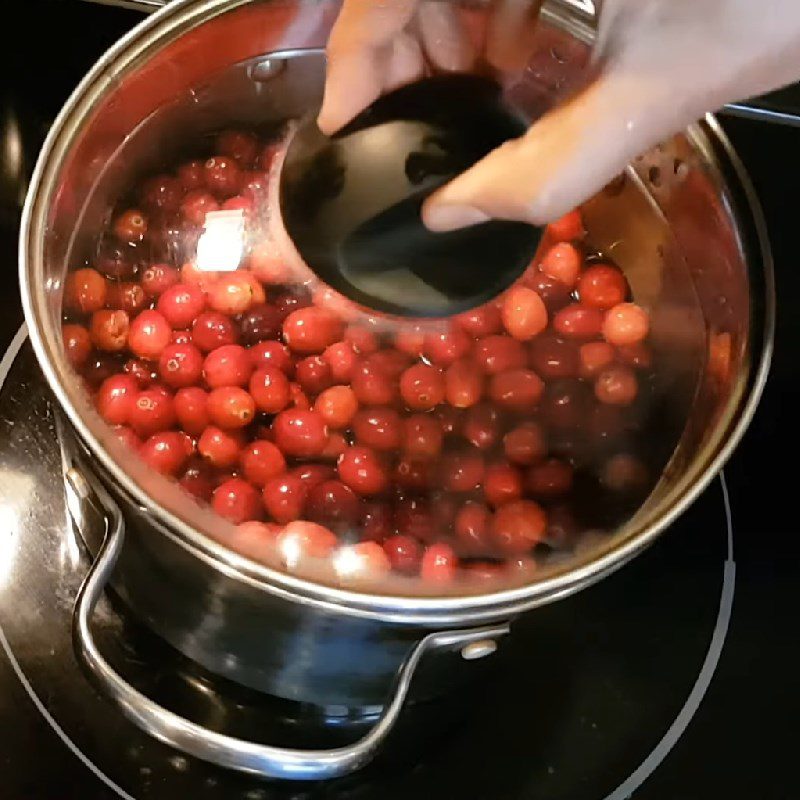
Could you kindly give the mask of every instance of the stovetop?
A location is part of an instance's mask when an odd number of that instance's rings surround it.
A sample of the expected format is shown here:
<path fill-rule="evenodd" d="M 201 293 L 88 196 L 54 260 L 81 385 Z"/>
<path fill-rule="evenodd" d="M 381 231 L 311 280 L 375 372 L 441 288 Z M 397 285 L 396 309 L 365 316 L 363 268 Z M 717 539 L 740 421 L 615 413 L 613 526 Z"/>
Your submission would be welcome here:
<path fill-rule="evenodd" d="M 724 475 L 651 550 L 602 584 L 528 616 L 509 639 L 507 656 L 489 686 L 454 700 L 464 713 L 445 726 L 426 725 L 429 734 L 422 742 L 412 725 L 395 749 L 362 774 L 323 785 L 274 784 L 232 774 L 183 757 L 137 731 L 84 678 L 72 652 L 69 634 L 70 605 L 87 563 L 70 527 L 62 495 L 53 492 L 61 468 L 54 410 L 23 333 L 16 284 L 16 231 L 26 173 L 58 107 L 92 61 L 139 17 L 134 13 L 63 0 L 32 0 L 18 6 L 17 28 L 36 36 L 8 35 L 2 58 L 8 59 L 0 123 L 0 252 L 5 255 L 7 286 L 0 303 L 0 473 L 0 796 L 5 800 L 210 797 L 273 798 L 457 798 L 464 800 L 625 800 L 698 800 L 713 797 L 782 800 L 798 796 L 794 754 L 800 702 L 795 680 L 800 649 L 796 629 L 800 572 L 793 462 L 800 377 L 797 362 L 800 322 L 789 304 L 800 295 L 800 276 L 795 263 L 794 207 L 785 199 L 800 180 L 800 131 L 743 120 L 725 119 L 725 126 L 752 177 L 765 208 L 775 255 L 779 304 L 775 363 L 760 411 Z M 127 677 L 166 702 L 186 706 L 228 731 L 260 732 L 272 744 L 292 728 L 285 709 L 248 694 L 228 693 L 106 603 L 97 615 L 98 637 Z M 450 720 L 452 708 L 434 706 L 418 713 Z M 800 109 L 800 88 L 783 94 Z"/>

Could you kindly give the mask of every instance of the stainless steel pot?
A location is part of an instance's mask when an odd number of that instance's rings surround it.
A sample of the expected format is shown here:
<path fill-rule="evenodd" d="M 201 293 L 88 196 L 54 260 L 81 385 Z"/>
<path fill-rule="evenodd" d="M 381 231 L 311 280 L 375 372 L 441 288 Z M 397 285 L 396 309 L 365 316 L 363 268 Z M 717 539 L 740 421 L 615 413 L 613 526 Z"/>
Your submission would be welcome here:
<path fill-rule="evenodd" d="M 668 385 L 662 386 L 677 447 L 659 484 L 634 518 L 610 536 L 589 545 L 533 583 L 480 595 L 428 597 L 360 592 L 316 583 L 257 564 L 225 549 L 208 534 L 209 516 L 159 477 L 129 459 L 94 410 L 64 358 L 60 337 L 61 287 L 68 264 L 83 257 L 119 189 L 175 151 L 185 137 L 232 123 L 257 123 L 296 116 L 319 102 L 324 68 L 322 54 L 337 8 L 335 3 L 298 0 L 179 0 L 143 22 L 106 54 L 81 83 L 54 124 L 37 165 L 25 209 L 20 240 L 20 274 L 26 318 L 38 359 L 63 412 L 68 484 L 77 501 L 79 525 L 96 560 L 76 607 L 75 643 L 93 675 L 133 721 L 157 737 L 200 758 L 261 775 L 298 778 L 332 777 L 359 767 L 369 759 L 392 726 L 405 700 L 430 698 L 469 679 L 519 614 L 573 593 L 614 571 L 650 544 L 698 496 L 732 452 L 752 416 L 766 378 L 772 345 L 774 302 L 769 247 L 760 210 L 743 169 L 712 116 L 636 161 L 622 178 L 585 206 L 585 217 L 594 247 L 612 250 L 637 295 L 653 309 L 653 342 L 670 364 Z M 364 740 L 344 750 L 302 753 L 231 740 L 181 719 L 134 691 L 104 660 L 91 639 L 90 614 L 108 581 L 140 618 L 183 653 L 220 675 L 276 696 L 327 706 L 382 707 L 380 720 Z M 549 52 L 550 64 L 516 77 L 515 103 L 531 117 L 538 115 L 579 79 L 592 35 L 584 2 L 549 2 L 544 9 L 538 65 Z M 469 14 L 482 14 L 486 3 L 469 3 Z M 93 523 L 92 505 L 100 509 L 106 524 Z"/>

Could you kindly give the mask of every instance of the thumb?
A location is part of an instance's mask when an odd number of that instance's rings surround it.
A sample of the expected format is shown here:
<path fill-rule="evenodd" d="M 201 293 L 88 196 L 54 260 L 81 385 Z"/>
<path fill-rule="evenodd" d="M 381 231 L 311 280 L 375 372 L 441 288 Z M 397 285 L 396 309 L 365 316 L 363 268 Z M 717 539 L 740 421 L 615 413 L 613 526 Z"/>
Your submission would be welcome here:
<path fill-rule="evenodd" d="M 679 107 L 667 87 L 650 77 L 616 71 L 601 75 L 580 94 L 542 117 L 520 138 L 508 141 L 431 196 L 423 206 L 423 220 L 431 230 L 443 232 L 495 219 L 515 220 L 541 225 L 560 217 L 599 191 L 616 176 L 638 155 L 697 119 L 704 112 L 700 98 L 685 100 Z"/>

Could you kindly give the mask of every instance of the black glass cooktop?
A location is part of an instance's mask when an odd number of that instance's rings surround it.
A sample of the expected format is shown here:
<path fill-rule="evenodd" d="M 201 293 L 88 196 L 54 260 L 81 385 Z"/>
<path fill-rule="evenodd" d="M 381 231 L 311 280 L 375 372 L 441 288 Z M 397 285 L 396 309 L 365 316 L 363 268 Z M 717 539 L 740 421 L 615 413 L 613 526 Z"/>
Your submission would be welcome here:
<path fill-rule="evenodd" d="M 323 785 L 274 784 L 234 775 L 184 757 L 139 733 L 83 677 L 72 653 L 69 630 L 70 607 L 87 561 L 69 526 L 59 477 L 61 466 L 53 407 L 22 331 L 16 283 L 16 232 L 25 177 L 55 111 L 90 63 L 138 18 L 134 13 L 66 0 L 32 0 L 19 6 L 15 33 L 6 38 L 0 154 L 0 252 L 4 255 L 6 287 L 0 299 L 0 469 L 0 797 L 6 800 L 229 798 L 458 798 L 462 800 L 706 800 L 710 798 L 785 800 L 799 796 L 794 756 L 800 693 L 796 689 L 800 571 L 795 499 L 800 323 L 792 305 L 800 293 L 800 271 L 796 268 L 794 187 L 800 182 L 800 131 L 741 119 L 724 122 L 751 175 L 765 207 L 775 253 L 779 304 L 777 348 L 772 376 L 756 420 L 725 473 L 653 549 L 599 586 L 530 615 L 510 636 L 491 682 L 446 704 L 415 709 L 384 756 L 362 774 Z M 105 603 L 95 621 L 106 654 L 129 679 L 174 708 L 214 722 L 221 729 L 278 744 L 283 736 L 303 739 L 296 710 L 218 684 Z"/>

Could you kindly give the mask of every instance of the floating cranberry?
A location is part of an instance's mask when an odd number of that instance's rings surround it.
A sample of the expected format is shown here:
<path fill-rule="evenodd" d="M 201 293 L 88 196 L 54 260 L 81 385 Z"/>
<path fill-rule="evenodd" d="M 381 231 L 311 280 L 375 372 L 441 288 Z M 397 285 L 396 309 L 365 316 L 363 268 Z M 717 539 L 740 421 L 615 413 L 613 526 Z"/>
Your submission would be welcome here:
<path fill-rule="evenodd" d="M 172 396 L 161 388 L 142 389 L 136 397 L 128 415 L 128 424 L 138 435 L 144 438 L 171 428 L 176 424 L 177 419 Z"/>
<path fill-rule="evenodd" d="M 340 479 L 357 493 L 363 496 L 378 495 L 388 487 L 388 475 L 385 465 L 377 453 L 368 447 L 354 446 L 347 449 L 338 462 L 337 469 Z"/>
<path fill-rule="evenodd" d="M 640 490 L 647 484 L 648 474 L 645 466 L 639 458 L 626 453 L 621 453 L 613 456 L 606 461 L 602 468 L 600 479 L 604 486 L 616 492 L 628 492 Z"/>
<path fill-rule="evenodd" d="M 618 346 L 616 349 L 619 360 L 623 363 L 638 369 L 649 369 L 652 365 L 652 353 L 645 343 L 639 342 L 634 344 Z"/>
<path fill-rule="evenodd" d="M 428 411 L 443 402 L 445 398 L 445 381 L 442 372 L 435 367 L 424 364 L 417 364 L 404 371 L 400 378 L 400 394 L 407 407 L 417 411 Z"/>
<path fill-rule="evenodd" d="M 395 512 L 395 522 L 399 533 L 424 542 L 432 541 L 438 534 L 438 526 L 430 502 L 427 498 L 406 497 L 398 501 Z"/>
<path fill-rule="evenodd" d="M 520 499 L 523 493 L 523 486 L 522 477 L 517 469 L 508 464 L 499 463 L 487 466 L 483 482 L 484 495 L 488 503 L 495 508 Z"/>
<path fill-rule="evenodd" d="M 347 386 L 333 386 L 322 392 L 315 402 L 314 409 L 329 427 L 335 429 L 344 429 L 349 427 L 359 407 L 358 401 L 352 389 Z"/>
<path fill-rule="evenodd" d="M 344 331 L 344 325 L 339 317 L 324 309 L 312 306 L 293 311 L 283 322 L 283 333 L 284 339 L 289 348 L 295 352 L 305 354 L 315 354 L 322 353 L 328 346 L 341 339 Z"/>
<path fill-rule="evenodd" d="M 305 392 L 316 395 L 332 386 L 334 382 L 330 365 L 320 356 L 309 356 L 298 361 L 296 365 L 295 376 L 297 382 Z"/>
<path fill-rule="evenodd" d="M 590 379 L 595 377 L 604 369 L 614 362 L 615 358 L 615 352 L 613 347 L 605 342 L 592 342 L 581 345 L 579 353 L 580 359 L 580 368 L 579 373 L 582 378 Z"/>
<path fill-rule="evenodd" d="M 397 461 L 393 471 L 393 481 L 402 488 L 417 491 L 425 491 L 430 488 L 433 480 L 433 471 L 431 462 L 401 456 Z"/>
<path fill-rule="evenodd" d="M 282 321 L 295 311 L 311 306 L 311 296 L 305 288 L 298 286 L 294 286 L 276 295 L 272 298 L 272 302 L 281 317 Z"/>
<path fill-rule="evenodd" d="M 241 387 L 247 385 L 254 370 L 253 364 L 247 350 L 238 345 L 224 345 L 211 351 L 206 357 L 202 366 L 202 373 L 208 386 L 213 389 L 232 386 Z"/>
<path fill-rule="evenodd" d="M 189 458 L 183 434 L 176 432 L 163 432 L 152 435 L 139 446 L 139 455 L 149 466 L 164 475 L 175 476 L 179 473 Z"/>
<path fill-rule="evenodd" d="M 232 523 L 237 525 L 249 520 L 257 519 L 261 514 L 261 505 L 258 491 L 250 483 L 238 478 L 233 478 L 226 481 L 215 489 L 212 499 L 212 507 L 215 512 Z"/>
<path fill-rule="evenodd" d="M 319 456 L 325 448 L 328 438 L 328 431 L 323 419 L 319 414 L 311 410 L 290 409 L 280 412 L 275 418 L 272 425 L 276 445 L 287 455 L 299 458 L 308 458 Z"/>
<path fill-rule="evenodd" d="M 497 409 L 488 403 L 481 403 L 467 411 L 462 421 L 461 432 L 465 439 L 478 449 L 487 450 L 493 447 L 499 440 L 502 434 L 500 417 Z"/>
<path fill-rule="evenodd" d="M 481 339 L 476 343 L 474 357 L 476 364 L 487 374 L 491 375 L 506 371 L 525 367 L 527 363 L 527 356 L 524 344 L 508 336 L 500 335 L 495 335 Z"/>
<path fill-rule="evenodd" d="M 208 412 L 212 423 L 224 430 L 233 430 L 245 427 L 254 419 L 256 406 L 253 399 L 248 392 L 237 386 L 223 386 L 212 391 L 208 398 Z"/>
<path fill-rule="evenodd" d="M 248 309 L 242 316 L 239 324 L 242 341 L 246 344 L 255 344 L 264 340 L 274 339 L 279 336 L 281 328 L 281 318 L 274 306 L 265 303 L 261 303 Z"/>
<path fill-rule="evenodd" d="M 476 363 L 470 359 L 462 359 L 451 364 L 447 369 L 445 376 L 445 396 L 448 403 L 455 408 L 468 408 L 478 403 L 482 396 L 484 388 L 484 373 Z"/>
<path fill-rule="evenodd" d="M 210 425 L 210 419 L 208 409 L 208 394 L 200 388 L 195 386 L 189 386 L 179 390 L 176 394 L 174 399 L 175 411 L 180 427 L 191 435 L 198 436 Z"/>
<path fill-rule="evenodd" d="M 508 290 L 503 299 L 502 318 L 505 329 L 514 339 L 521 341 L 527 341 L 535 337 L 547 327 L 548 319 L 548 313 L 545 305 L 541 298 L 534 290 L 522 285 L 517 285 Z"/>
<path fill-rule="evenodd" d="M 109 284 L 107 294 L 106 304 L 108 308 L 122 310 L 130 315 L 134 315 L 141 311 L 145 306 L 147 302 L 147 297 L 144 291 L 139 284 L 130 282 L 122 282 Z"/>
<path fill-rule="evenodd" d="M 491 534 L 495 543 L 502 551 L 511 555 L 521 555 L 528 552 L 543 539 L 546 532 L 547 521 L 545 513 L 536 502 L 529 500 L 519 500 L 502 506 L 496 510 L 491 522 Z"/>
<path fill-rule="evenodd" d="M 64 324 L 62 327 L 62 340 L 66 357 L 72 367 L 77 369 L 85 364 L 91 352 L 92 346 L 92 342 L 91 337 L 88 331 L 83 325 L 71 324 Z"/>
<path fill-rule="evenodd" d="M 430 415 L 422 414 L 414 414 L 403 421 L 402 444 L 403 452 L 411 459 L 429 460 L 436 458 L 441 452 L 444 438 L 441 424 L 438 419 Z"/>
<path fill-rule="evenodd" d="M 304 464 L 292 470 L 291 474 L 301 480 L 307 491 L 309 491 L 315 486 L 324 481 L 336 478 L 336 472 L 334 468 L 328 465 L 311 463 L 309 464 Z"/>
<path fill-rule="evenodd" d="M 427 547 L 421 559 L 420 574 L 423 580 L 429 583 L 439 585 L 445 585 L 453 582 L 457 573 L 458 559 L 453 550 L 448 544 L 438 543 Z"/>
<path fill-rule="evenodd" d="M 545 254 L 540 265 L 540 271 L 570 288 L 574 287 L 578 279 L 582 263 L 581 254 L 575 246 L 566 242 L 560 242 L 549 249 Z"/>
<path fill-rule="evenodd" d="M 137 451 L 142 443 L 141 439 L 129 428 L 123 425 L 114 426 L 114 432 L 118 440 L 125 446 L 134 451 Z"/>
<path fill-rule="evenodd" d="M 180 210 L 185 220 L 193 225 L 199 226 L 203 226 L 205 222 L 207 213 L 218 211 L 220 208 L 219 204 L 212 194 L 203 190 L 194 190 L 187 193 L 181 204 Z"/>
<path fill-rule="evenodd" d="M 209 352 L 224 345 L 231 345 L 236 343 L 237 337 L 234 325 L 228 317 L 217 312 L 203 312 L 196 319 L 192 327 L 192 336 L 194 344 L 202 351 Z"/>
<path fill-rule="evenodd" d="M 635 400 L 638 393 L 638 381 L 632 370 L 628 367 L 620 365 L 607 368 L 598 375 L 595 384 L 595 395 L 601 402 L 611 405 L 629 405 Z"/>
<path fill-rule="evenodd" d="M 539 295 L 550 315 L 558 311 L 570 303 L 572 298 L 571 287 L 543 273 L 537 268 L 530 268 L 522 280 L 523 284 L 534 290 Z"/>
<path fill-rule="evenodd" d="M 360 514 L 360 501 L 353 490 L 338 480 L 330 480 L 321 483 L 310 489 L 306 502 L 306 513 L 312 521 L 325 524 L 334 530 L 343 527 L 350 528 L 358 521 Z"/>
<path fill-rule="evenodd" d="M 193 386 L 200 380 L 203 370 L 203 357 L 199 350 L 191 344 L 170 344 L 163 351 L 159 359 L 158 372 L 161 379 L 167 386 L 176 389 Z"/>
<path fill-rule="evenodd" d="M 457 513 L 454 524 L 454 531 L 464 553 L 470 555 L 485 553 L 491 548 L 488 539 L 491 517 L 491 513 L 485 504 L 469 501 L 462 506 Z"/>
<path fill-rule="evenodd" d="M 157 297 L 179 281 L 180 277 L 178 270 L 167 264 L 153 264 L 142 273 L 141 280 L 142 287 L 146 294 L 151 297 Z"/>
<path fill-rule="evenodd" d="M 383 406 L 361 408 L 353 418 L 352 427 L 356 441 L 361 445 L 377 450 L 386 451 L 396 450 L 400 444 L 403 432 L 403 423 L 399 414 L 394 408 Z"/>
<path fill-rule="evenodd" d="M 270 517 L 276 522 L 284 524 L 298 519 L 302 516 L 309 488 L 299 476 L 288 474 L 269 479 L 264 485 L 262 495 L 263 505 Z"/>
<path fill-rule="evenodd" d="M 90 332 L 92 341 L 96 348 L 103 351 L 116 353 L 123 351 L 128 345 L 133 349 L 130 343 L 130 336 L 132 329 L 128 314 L 124 311 L 99 310 L 93 313 L 90 325 Z"/>
<path fill-rule="evenodd" d="M 64 286 L 64 306 L 66 310 L 84 314 L 90 314 L 103 308 L 106 302 L 107 290 L 107 283 L 105 278 L 96 270 L 89 268 L 83 268 L 67 274 Z"/>
<path fill-rule="evenodd" d="M 204 182 L 207 189 L 218 198 L 224 199 L 237 194 L 240 189 L 242 177 L 241 169 L 233 158 L 225 156 L 216 156 L 207 160 L 204 165 Z"/>
<path fill-rule="evenodd" d="M 252 167 L 259 154 L 259 141 L 253 134 L 239 130 L 227 130 L 222 132 L 216 137 L 215 146 L 216 152 L 235 160 L 242 169 L 248 169 Z"/>
<path fill-rule="evenodd" d="M 371 355 L 356 365 L 353 373 L 351 386 L 360 403 L 367 405 L 388 405 L 394 402 L 399 396 L 399 376 L 395 375 L 386 365 L 377 358 L 380 353 Z"/>
<path fill-rule="evenodd" d="M 252 375 L 249 382 L 249 390 L 259 411 L 270 414 L 276 414 L 284 409 L 289 405 L 291 398 L 289 381 L 284 372 L 276 367 L 264 367 L 255 371 Z"/>
<path fill-rule="evenodd" d="M 533 340 L 529 346 L 529 366 L 542 378 L 548 380 L 577 376 L 580 368 L 580 358 L 578 349 L 574 342 L 550 335 L 543 335 Z"/>
<path fill-rule="evenodd" d="M 254 246 L 250 253 L 249 260 L 249 266 L 255 277 L 263 283 L 269 285 L 280 285 L 290 282 L 291 276 L 291 269 L 273 241 L 268 238 Z M 282 315 L 284 317 L 291 312 L 287 312 Z"/>
<path fill-rule="evenodd" d="M 333 566 L 342 582 L 348 582 L 379 578 L 391 570 L 391 562 L 381 546 L 377 543 L 366 541 L 357 544 L 345 546 L 338 552 L 333 561 Z"/>
<path fill-rule="evenodd" d="M 602 324 L 602 332 L 605 339 L 610 343 L 617 346 L 637 344 L 645 339 L 649 331 L 649 316 L 644 309 L 633 303 L 623 303 L 613 307 L 608 311 Z"/>
<path fill-rule="evenodd" d="M 473 491 L 480 487 L 484 477 L 485 469 L 484 458 L 478 450 L 465 450 L 461 451 L 445 454 L 440 465 L 440 475 L 443 487 L 447 490 L 457 492 L 466 492 Z"/>
<path fill-rule="evenodd" d="M 424 352 L 430 361 L 442 367 L 447 367 L 455 361 L 468 355 L 472 347 L 472 340 L 460 327 L 452 326 L 446 331 L 437 333 L 427 334 L 424 341 Z"/>
<path fill-rule="evenodd" d="M 186 189 L 179 179 L 166 175 L 158 175 L 150 178 L 143 183 L 139 196 L 143 205 L 147 210 L 167 214 L 178 212 Z"/>
<path fill-rule="evenodd" d="M 388 537 L 382 545 L 393 569 L 402 574 L 411 575 L 416 574 L 419 570 L 422 554 L 422 549 L 419 543 L 411 537 L 400 535 Z"/>
<path fill-rule="evenodd" d="M 529 468 L 525 477 L 526 489 L 536 497 L 549 498 L 560 496 L 570 491 L 573 481 L 573 470 L 570 465 L 557 459 L 550 459 Z"/>
<path fill-rule="evenodd" d="M 532 410 L 542 397 L 544 390 L 544 384 L 537 374 L 531 370 L 525 369 L 519 369 L 493 375 L 490 381 L 489 390 L 489 395 L 497 405 L 515 412 L 523 412 Z"/>
<path fill-rule="evenodd" d="M 500 333 L 503 328 L 501 308 L 498 303 L 492 302 L 455 316 L 455 320 L 461 329 L 476 339 Z"/>
<path fill-rule="evenodd" d="M 178 283 L 168 288 L 160 295 L 157 305 L 157 309 L 174 329 L 188 329 L 206 306 L 206 300 L 205 295 L 199 287 L 187 284 Z"/>
<path fill-rule="evenodd" d="M 97 387 L 107 378 L 120 371 L 122 365 L 118 358 L 108 353 L 98 352 L 93 352 L 81 368 L 81 374 L 91 388 Z"/>
<path fill-rule="evenodd" d="M 142 241 L 147 232 L 148 224 L 147 219 L 143 213 L 137 209 L 132 209 L 122 213 L 113 223 L 113 231 L 118 240 L 124 243 L 130 244 L 134 244 Z"/>
<path fill-rule="evenodd" d="M 131 322 L 128 337 L 128 347 L 136 355 L 147 360 L 157 360 L 165 348 L 170 344 L 172 335 L 172 328 L 164 316 L 158 311 L 147 310 L 142 312 Z"/>
<path fill-rule="evenodd" d="M 594 264 L 589 266 L 581 277 L 578 284 L 578 295 L 582 304 L 589 307 L 606 310 L 624 302 L 629 292 L 628 283 L 621 271 L 615 267 L 605 264 Z"/>
<path fill-rule="evenodd" d="M 288 375 L 292 373 L 294 366 L 294 361 L 287 347 L 280 342 L 274 341 L 264 341 L 254 345 L 247 349 L 255 369 L 266 367 L 275 367 Z"/>
<path fill-rule="evenodd" d="M 225 431 L 212 425 L 206 428 L 200 436 L 197 446 L 199 454 L 212 465 L 220 469 L 228 469 L 238 463 L 241 449 L 244 445 L 244 438 L 241 431 Z"/>
<path fill-rule="evenodd" d="M 561 336 L 572 339 L 590 339 L 599 335 L 603 324 L 603 313 L 597 309 L 585 306 L 579 303 L 574 303 L 558 311 L 553 320 L 553 328 Z"/>
<path fill-rule="evenodd" d="M 578 239 L 582 237 L 584 233 L 584 228 L 581 211 L 577 209 L 569 212 L 557 220 L 549 224 L 547 228 L 547 232 L 550 237 L 559 241 L 570 241 Z"/>
<path fill-rule="evenodd" d="M 394 533 L 394 519 L 391 507 L 385 502 L 377 500 L 367 500 L 362 502 L 360 524 L 362 539 L 383 543 Z"/>
<path fill-rule="evenodd" d="M 107 277 L 116 280 L 130 280 L 136 275 L 138 266 L 135 256 L 135 250 L 129 246 L 110 239 L 104 238 L 99 247 L 95 261 L 95 265 L 98 271 Z"/>
<path fill-rule="evenodd" d="M 522 424 L 508 432 L 505 436 L 503 442 L 505 455 L 512 463 L 523 466 L 530 465 L 542 459 L 546 453 L 546 442 L 543 429 L 538 423 L 530 421 Z"/>
<path fill-rule="evenodd" d="M 95 405 L 101 417 L 108 423 L 112 425 L 127 425 L 132 409 L 139 391 L 138 383 L 133 377 L 122 374 L 110 376 L 102 382 L 95 398 Z"/>
<path fill-rule="evenodd" d="M 394 335 L 393 340 L 394 347 L 399 351 L 413 358 L 419 358 L 423 354 L 425 347 L 425 333 L 423 329 L 417 326 L 404 325 L 397 330 Z"/>
<path fill-rule="evenodd" d="M 283 553 L 287 567 L 291 568 L 304 557 L 317 558 L 328 558 L 338 544 L 338 540 L 333 532 L 318 524 L 312 522 L 299 520 L 289 523 L 278 536 L 276 542 L 279 552 Z"/>
<path fill-rule="evenodd" d="M 255 486 L 263 487 L 268 481 L 284 473 L 286 466 L 285 458 L 279 449 L 271 442 L 263 440 L 256 440 L 247 445 L 241 452 L 240 461 L 243 473 L 246 479 Z"/>
<path fill-rule="evenodd" d="M 542 405 L 542 414 L 544 419 L 550 427 L 558 431 L 579 429 L 586 417 L 590 398 L 589 391 L 584 383 L 572 380 L 564 380 L 548 385 Z"/>

